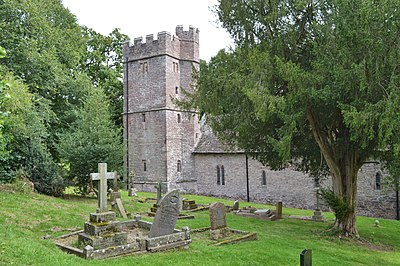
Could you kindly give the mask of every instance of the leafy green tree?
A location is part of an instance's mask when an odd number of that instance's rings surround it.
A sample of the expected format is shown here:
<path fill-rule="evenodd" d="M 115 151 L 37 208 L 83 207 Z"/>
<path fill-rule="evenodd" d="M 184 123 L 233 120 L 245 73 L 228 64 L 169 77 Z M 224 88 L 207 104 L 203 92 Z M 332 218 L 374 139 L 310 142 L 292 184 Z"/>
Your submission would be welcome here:
<path fill-rule="evenodd" d="M 13 181 L 17 172 L 22 170 L 35 185 L 35 189 L 39 192 L 55 196 L 61 196 L 65 186 L 63 181 L 59 174 L 58 167 L 53 160 L 47 146 L 46 141 L 48 133 L 47 126 L 51 112 L 49 107 L 46 101 L 41 100 L 42 98 L 29 92 L 28 87 L 21 80 L 6 72 L 6 69 L 1 69 L 1 76 L 6 80 L 9 85 L 4 89 L 4 93 L 8 95 L 7 100 L 2 104 L 2 108 L 7 114 L 7 122 L 3 126 L 3 133 L 9 136 L 6 147 L 7 156 L 1 158 L 0 163 L 0 181 Z"/>
<path fill-rule="evenodd" d="M 60 142 L 57 146 L 58 151 L 63 159 L 64 158 L 69 166 L 69 178 L 79 189 L 82 194 L 88 193 L 90 189 L 90 181 L 89 174 L 97 171 L 99 161 L 108 163 L 108 169 L 116 171 L 121 169 L 123 157 L 123 148 L 120 136 L 121 130 L 115 126 L 111 118 L 109 103 L 103 91 L 99 88 L 93 88 L 84 102 L 83 107 L 78 110 L 76 114 L 77 119 L 72 124 L 70 128 L 60 135 Z"/>
<path fill-rule="evenodd" d="M 82 27 L 82 31 L 87 41 L 87 48 L 85 53 L 82 58 L 81 68 L 90 78 L 94 86 L 103 88 L 110 102 L 113 120 L 117 126 L 122 126 L 123 98 L 123 64 L 122 43 L 128 39 L 127 35 L 120 33 L 119 29 L 115 29 L 107 36 L 102 35 L 87 27 Z"/>
<path fill-rule="evenodd" d="M 198 90 L 193 96 L 190 104 L 207 113 L 213 128 L 219 137 L 241 147 L 265 164 L 275 169 L 281 169 L 291 165 L 302 171 L 315 175 L 328 173 L 332 176 L 334 201 L 340 209 L 333 226 L 350 236 L 358 236 L 356 221 L 357 171 L 371 157 L 385 161 L 385 154 L 399 155 L 400 101 L 400 53 L 398 48 L 400 44 L 400 18 L 397 13 L 400 8 L 400 2 L 392 0 L 377 3 L 371 0 L 346 1 L 342 0 L 273 1 L 253 0 L 220 0 L 215 10 L 222 25 L 235 40 L 236 48 L 229 52 L 222 51 L 207 64 L 202 64 L 198 82 Z"/>

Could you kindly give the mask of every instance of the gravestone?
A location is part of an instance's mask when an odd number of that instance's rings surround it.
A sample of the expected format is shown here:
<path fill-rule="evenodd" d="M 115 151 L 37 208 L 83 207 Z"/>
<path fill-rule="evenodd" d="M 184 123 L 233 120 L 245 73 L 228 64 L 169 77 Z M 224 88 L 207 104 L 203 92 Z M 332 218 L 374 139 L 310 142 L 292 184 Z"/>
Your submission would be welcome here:
<path fill-rule="evenodd" d="M 310 250 L 304 249 L 300 254 L 300 266 L 312 266 L 312 250 Z"/>
<path fill-rule="evenodd" d="M 119 198 L 119 199 L 121 198 L 121 194 L 118 189 L 118 177 L 117 172 L 114 172 L 113 189 L 112 193 L 111 191 L 110 201 L 111 199 L 111 204 L 114 205 L 116 204 L 116 199 Z"/>
<path fill-rule="evenodd" d="M 276 219 L 282 219 L 282 202 L 278 202 L 276 205 L 276 214 L 275 212 Z"/>
<path fill-rule="evenodd" d="M 174 231 L 177 219 L 178 219 L 180 206 L 179 194 L 179 190 L 173 190 L 164 195 L 159 202 L 157 210 L 152 226 L 151 225 L 149 236 L 150 238 L 172 234 Z"/>
<path fill-rule="evenodd" d="M 233 211 L 235 211 L 239 210 L 239 201 L 237 200 L 235 201 L 234 202 L 233 207 Z"/>
<path fill-rule="evenodd" d="M 226 221 L 226 211 L 225 207 L 223 203 L 217 203 L 212 203 L 210 206 L 210 218 L 211 230 L 215 230 L 219 229 L 224 228 L 227 226 Z"/>
<path fill-rule="evenodd" d="M 98 169 L 99 173 L 92 173 L 91 172 L 90 177 L 92 181 L 99 180 L 98 193 L 98 209 L 95 211 L 98 213 L 108 212 L 107 201 L 107 179 L 114 179 L 115 173 L 116 172 L 107 172 L 107 164 L 105 163 L 99 163 L 98 165 Z"/>
<path fill-rule="evenodd" d="M 157 190 L 157 204 L 159 204 L 162 197 L 162 183 L 160 182 L 159 181 L 155 187 Z"/>

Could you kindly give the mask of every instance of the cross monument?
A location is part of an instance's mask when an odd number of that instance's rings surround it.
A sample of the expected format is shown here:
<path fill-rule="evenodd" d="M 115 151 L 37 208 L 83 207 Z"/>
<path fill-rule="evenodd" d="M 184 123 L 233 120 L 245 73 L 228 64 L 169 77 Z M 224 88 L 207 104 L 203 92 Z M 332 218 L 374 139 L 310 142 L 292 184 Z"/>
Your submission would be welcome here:
<path fill-rule="evenodd" d="M 91 180 L 96 181 L 94 180 L 99 180 L 98 193 L 98 207 L 96 211 L 97 213 L 108 212 L 107 201 L 107 179 L 114 179 L 115 173 L 116 172 L 107 172 L 107 164 L 105 163 L 99 163 L 98 166 L 98 173 L 91 173 L 90 176 Z"/>

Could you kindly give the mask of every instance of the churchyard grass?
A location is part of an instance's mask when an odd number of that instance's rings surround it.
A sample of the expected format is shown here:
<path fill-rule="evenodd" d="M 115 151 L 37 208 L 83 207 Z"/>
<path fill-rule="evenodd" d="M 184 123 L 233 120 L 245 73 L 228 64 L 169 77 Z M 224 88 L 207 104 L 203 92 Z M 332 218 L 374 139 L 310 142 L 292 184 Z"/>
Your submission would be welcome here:
<path fill-rule="evenodd" d="M 75 196 L 68 196 L 64 198 L 55 198 L 33 193 L 24 193 L 4 190 L 0 188 L 0 265 L 161 265 L 165 264 L 184 265 L 299 265 L 299 255 L 303 249 L 313 249 L 313 265 L 400 265 L 400 221 L 379 219 L 380 227 L 374 227 L 374 218 L 358 217 L 357 222 L 362 241 L 357 241 L 340 238 L 326 231 L 330 222 L 316 222 L 284 218 L 288 215 L 312 215 L 313 211 L 283 208 L 284 219 L 272 222 L 237 216 L 227 213 L 227 227 L 258 233 L 258 240 L 216 247 L 204 234 L 192 234 L 193 242 L 188 250 L 177 250 L 141 255 L 133 255 L 97 261 L 90 261 L 65 253 L 58 249 L 52 241 L 55 237 L 83 228 L 83 223 L 89 219 L 89 213 L 96 209 L 98 199 Z M 210 226 L 209 211 L 194 212 L 195 219 L 177 221 L 177 229 L 187 225 L 192 229 Z M 146 212 L 154 202 L 138 203 L 136 197 L 127 197 L 127 191 L 122 191 L 123 202 L 128 212 Z M 206 204 L 218 201 L 231 206 L 234 201 L 191 195 L 182 195 L 201 204 Z M 251 205 L 258 208 L 276 208 L 268 205 L 241 202 L 240 207 Z M 155 197 L 155 193 L 138 193 L 139 198 Z M 323 213 L 330 220 L 334 217 L 331 213 Z M 142 217 L 147 220 L 153 219 Z"/>

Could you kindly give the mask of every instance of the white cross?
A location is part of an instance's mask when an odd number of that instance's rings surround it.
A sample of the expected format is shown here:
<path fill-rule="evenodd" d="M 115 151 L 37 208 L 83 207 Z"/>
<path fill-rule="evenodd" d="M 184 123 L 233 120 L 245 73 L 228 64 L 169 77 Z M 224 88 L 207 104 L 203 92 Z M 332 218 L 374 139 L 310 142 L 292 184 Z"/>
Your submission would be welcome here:
<path fill-rule="evenodd" d="M 99 173 L 91 173 L 90 176 L 91 180 L 99 180 L 100 182 L 98 192 L 98 207 L 97 212 L 99 213 L 108 211 L 107 202 L 107 179 L 114 179 L 115 172 L 107 172 L 107 164 L 105 163 L 99 163 L 98 165 L 98 169 Z"/>

